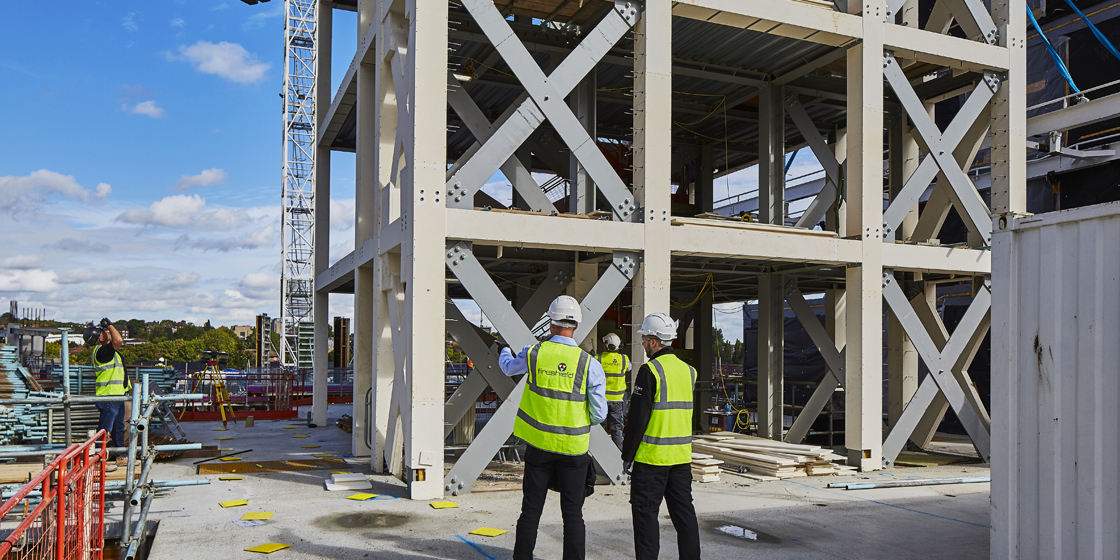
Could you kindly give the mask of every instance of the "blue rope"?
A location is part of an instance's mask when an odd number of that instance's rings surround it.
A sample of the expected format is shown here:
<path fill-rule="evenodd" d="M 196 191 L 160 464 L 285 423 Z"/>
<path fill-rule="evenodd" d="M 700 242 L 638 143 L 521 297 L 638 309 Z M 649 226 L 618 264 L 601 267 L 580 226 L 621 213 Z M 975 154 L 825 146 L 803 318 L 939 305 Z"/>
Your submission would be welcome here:
<path fill-rule="evenodd" d="M 799 150 L 795 150 L 791 155 L 785 165 L 784 170 L 784 174 L 788 174 L 789 171 Z"/>
<path fill-rule="evenodd" d="M 1058 69 L 1060 74 L 1064 77 L 1072 90 L 1076 93 L 1081 93 L 1081 91 L 1075 84 L 1072 77 L 1065 65 L 1056 51 L 1041 29 L 1029 6 L 1026 11 L 1031 24 L 1042 39 L 1051 57 Z"/>
<path fill-rule="evenodd" d="M 1086 23 L 1094 35 L 1103 46 L 1112 53 L 1113 56 L 1120 60 L 1120 53 L 1105 36 L 1071 0 L 1065 0 L 1066 4 L 1070 6 Z"/>

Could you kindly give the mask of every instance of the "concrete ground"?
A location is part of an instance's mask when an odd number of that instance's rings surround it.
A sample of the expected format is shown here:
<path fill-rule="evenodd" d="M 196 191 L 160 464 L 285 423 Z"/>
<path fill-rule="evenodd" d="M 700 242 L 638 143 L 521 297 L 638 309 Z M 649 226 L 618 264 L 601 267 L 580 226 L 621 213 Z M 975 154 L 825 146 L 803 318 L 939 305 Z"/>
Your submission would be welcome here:
<path fill-rule="evenodd" d="M 361 502 L 344 499 L 352 493 L 324 491 L 325 471 L 241 475 L 242 481 L 220 482 L 217 475 L 195 475 L 192 458 L 156 464 L 154 479 L 210 479 L 211 485 L 179 488 L 160 495 L 153 503 L 151 518 L 160 520 L 150 559 L 220 558 L 227 560 L 260 557 L 243 549 L 271 542 L 291 545 L 272 557 L 405 560 L 442 558 L 476 560 L 511 558 L 520 501 L 520 491 L 479 492 L 453 498 L 460 508 L 435 510 L 427 503 L 395 498 L 403 494 L 403 484 L 390 477 L 371 475 L 375 492 L 386 498 Z M 849 476 L 812 477 L 760 483 L 724 472 L 720 482 L 692 485 L 699 519 L 704 559 L 759 558 L 836 559 L 953 558 L 957 560 L 988 558 L 989 484 L 974 484 L 849 491 L 825 488 L 828 483 L 854 479 L 893 480 L 915 477 L 986 476 L 987 466 L 955 465 L 943 467 L 907 468 Z M 314 428 L 283 429 L 300 422 L 258 421 L 253 429 L 231 424 L 229 431 L 211 431 L 221 423 L 185 423 L 189 438 L 210 445 L 217 436 L 235 439 L 216 442 L 236 451 L 255 449 L 242 455 L 246 462 L 304 458 L 314 453 L 349 454 L 349 436 L 333 425 L 334 420 L 351 409 L 343 405 L 330 407 L 331 426 Z M 634 558 L 627 487 L 598 486 L 585 507 L 588 559 Z M 552 493 L 542 521 L 536 549 L 538 559 L 561 558 L 562 526 L 557 497 Z M 676 558 L 676 542 L 671 523 L 663 509 L 661 541 L 663 558 Z M 261 526 L 241 527 L 232 523 L 251 511 L 275 511 L 273 518 Z M 467 533 L 484 526 L 511 531 L 492 539 Z M 354 472 L 369 473 L 368 460 L 349 459 Z M 245 498 L 250 505 L 223 509 L 218 502 Z M 302 449 L 300 445 L 321 445 L 319 449 Z M 120 515 L 118 506 L 108 516 Z"/>

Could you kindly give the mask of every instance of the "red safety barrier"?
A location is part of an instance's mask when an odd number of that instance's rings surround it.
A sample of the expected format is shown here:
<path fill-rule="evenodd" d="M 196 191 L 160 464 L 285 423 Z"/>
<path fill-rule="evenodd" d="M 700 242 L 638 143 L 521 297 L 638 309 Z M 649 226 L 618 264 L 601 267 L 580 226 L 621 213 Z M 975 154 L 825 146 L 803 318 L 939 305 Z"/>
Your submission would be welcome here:
<path fill-rule="evenodd" d="M 70 446 L 27 484 L 0 506 L 0 519 L 16 514 L 24 514 L 23 520 L 0 544 L 0 559 L 100 560 L 103 554 L 104 532 L 105 465 L 107 435 L 105 431 L 100 431 L 87 442 Z M 37 497 L 39 502 L 32 506 Z"/>

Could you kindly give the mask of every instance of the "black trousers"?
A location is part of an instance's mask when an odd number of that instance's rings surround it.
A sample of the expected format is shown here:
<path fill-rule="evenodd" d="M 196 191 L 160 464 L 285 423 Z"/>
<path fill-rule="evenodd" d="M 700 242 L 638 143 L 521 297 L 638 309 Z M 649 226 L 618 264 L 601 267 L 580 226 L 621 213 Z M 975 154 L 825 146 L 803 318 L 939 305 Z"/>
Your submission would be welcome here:
<path fill-rule="evenodd" d="M 621 400 L 617 401 L 607 401 L 608 414 L 602 425 L 609 434 L 616 446 L 621 450 L 623 446 L 624 407 L 625 402 Z"/>
<path fill-rule="evenodd" d="M 698 524 L 692 500 L 691 489 L 692 477 L 690 464 L 658 466 L 635 462 L 632 469 L 631 484 L 631 499 L 636 560 L 652 560 L 658 558 L 660 548 L 658 515 L 661 503 L 664 498 L 672 522 L 677 533 L 678 551 L 680 560 L 700 560 L 700 548 Z"/>
<path fill-rule="evenodd" d="M 590 455 L 573 456 L 558 454 L 527 446 L 524 461 L 523 500 L 521 514 L 516 527 L 515 544 L 513 556 L 514 560 L 532 560 L 539 524 L 548 492 L 549 481 L 554 478 L 560 490 L 560 506 L 564 525 L 563 560 L 583 560 L 585 556 L 585 527 L 582 512 Z"/>

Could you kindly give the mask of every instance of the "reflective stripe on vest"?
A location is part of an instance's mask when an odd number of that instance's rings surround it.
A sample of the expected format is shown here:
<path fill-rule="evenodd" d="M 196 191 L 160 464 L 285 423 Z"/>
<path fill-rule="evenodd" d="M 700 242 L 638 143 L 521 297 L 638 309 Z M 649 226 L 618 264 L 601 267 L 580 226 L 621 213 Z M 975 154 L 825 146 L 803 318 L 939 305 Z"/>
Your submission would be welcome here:
<path fill-rule="evenodd" d="M 543 450 L 566 455 L 581 455 L 588 452 L 591 427 L 586 400 L 587 376 L 591 356 L 576 347 L 545 341 L 532 346 L 528 353 L 528 373 L 515 423 L 514 434 L 528 444 Z"/>
<path fill-rule="evenodd" d="M 127 393 L 125 371 L 119 354 L 114 351 L 112 361 L 101 363 L 97 361 L 97 355 L 100 345 L 94 347 L 92 354 L 92 362 L 96 373 L 95 392 L 96 396 L 110 396 L 123 395 Z"/>
<path fill-rule="evenodd" d="M 697 371 L 672 354 L 666 354 L 647 362 L 654 373 L 654 401 L 649 422 L 635 456 L 635 461 L 653 465 L 677 465 L 691 462 L 693 392 Z"/>
<path fill-rule="evenodd" d="M 598 361 L 602 364 L 606 379 L 606 397 L 607 401 L 622 401 L 626 391 L 626 371 L 628 368 L 628 358 L 623 354 L 616 352 L 602 352 L 597 357 Z"/>

